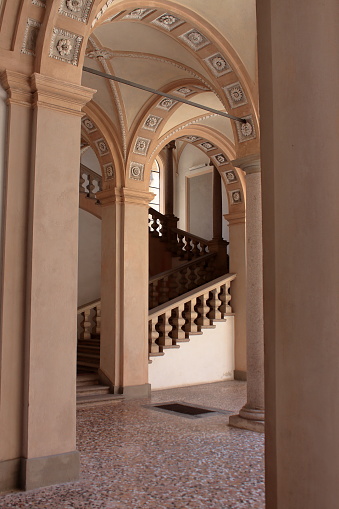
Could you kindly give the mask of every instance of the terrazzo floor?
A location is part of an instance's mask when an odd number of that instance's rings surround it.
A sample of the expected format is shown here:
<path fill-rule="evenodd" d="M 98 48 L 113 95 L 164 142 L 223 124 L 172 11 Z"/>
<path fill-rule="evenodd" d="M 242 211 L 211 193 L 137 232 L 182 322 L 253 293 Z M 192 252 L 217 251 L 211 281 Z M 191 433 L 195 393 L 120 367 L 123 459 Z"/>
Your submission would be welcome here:
<path fill-rule="evenodd" d="M 231 428 L 227 425 L 229 412 L 236 413 L 246 401 L 246 383 L 233 381 L 153 392 L 150 399 L 127 401 L 113 405 L 79 409 L 77 415 L 77 429 L 78 449 L 81 453 L 81 476 L 79 481 L 25 492 L 14 492 L 0 496 L 0 508 L 75 509 L 246 509 L 264 509 L 264 436 L 258 433 Z M 202 417 L 188 417 L 152 409 L 151 404 L 173 401 L 219 409 L 220 413 L 206 414 Z"/>

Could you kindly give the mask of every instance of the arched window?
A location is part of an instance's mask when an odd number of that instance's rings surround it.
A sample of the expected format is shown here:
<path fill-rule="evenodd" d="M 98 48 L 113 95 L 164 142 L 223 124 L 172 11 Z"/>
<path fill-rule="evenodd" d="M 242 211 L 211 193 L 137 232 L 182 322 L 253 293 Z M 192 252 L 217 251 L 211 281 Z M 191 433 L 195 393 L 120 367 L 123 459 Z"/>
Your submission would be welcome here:
<path fill-rule="evenodd" d="M 149 191 L 154 193 L 156 195 L 150 203 L 150 206 L 156 210 L 160 212 L 160 166 L 157 160 L 155 158 L 152 168 L 150 177 L 149 190 Z"/>

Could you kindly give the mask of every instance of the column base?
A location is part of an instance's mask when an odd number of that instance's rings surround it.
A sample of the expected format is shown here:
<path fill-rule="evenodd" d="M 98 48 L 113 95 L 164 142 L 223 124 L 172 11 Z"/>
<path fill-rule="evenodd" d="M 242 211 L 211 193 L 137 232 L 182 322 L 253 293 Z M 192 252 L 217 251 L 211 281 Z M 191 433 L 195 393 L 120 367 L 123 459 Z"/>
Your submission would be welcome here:
<path fill-rule="evenodd" d="M 250 419 L 242 417 L 239 415 L 233 415 L 229 417 L 229 426 L 238 428 L 246 430 L 264 433 L 265 429 L 265 425 L 263 420 L 258 420 Z"/>
<path fill-rule="evenodd" d="M 243 381 L 247 381 L 247 372 L 245 371 L 238 370 L 234 370 L 234 380 Z"/>
<path fill-rule="evenodd" d="M 25 459 L 24 457 L 21 461 L 21 478 L 20 487 L 24 490 L 30 490 L 41 487 L 75 481 L 79 479 L 80 467 L 80 455 L 78 451 L 72 451 L 72 452 L 43 457 Z"/>
<path fill-rule="evenodd" d="M 151 384 L 145 384 L 141 385 L 131 386 L 118 387 L 114 387 L 114 394 L 121 394 L 127 399 L 131 399 L 146 398 L 150 397 L 151 393 Z"/>
<path fill-rule="evenodd" d="M 7 491 L 15 489 L 18 489 L 20 482 L 20 473 L 21 459 L 19 458 L 13 459 L 0 462 L 0 491 Z"/>

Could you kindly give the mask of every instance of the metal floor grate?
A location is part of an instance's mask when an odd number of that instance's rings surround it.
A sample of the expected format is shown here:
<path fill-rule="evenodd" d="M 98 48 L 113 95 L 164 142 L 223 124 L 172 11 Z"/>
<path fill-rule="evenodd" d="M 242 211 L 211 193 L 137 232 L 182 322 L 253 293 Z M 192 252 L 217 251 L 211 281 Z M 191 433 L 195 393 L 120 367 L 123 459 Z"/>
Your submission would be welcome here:
<path fill-rule="evenodd" d="M 170 403 L 166 404 L 154 405 L 154 408 L 157 408 L 165 410 L 172 412 L 188 415 L 192 416 L 196 416 L 209 413 L 215 413 L 215 411 L 204 408 L 192 406 L 190 405 L 178 403 Z"/>

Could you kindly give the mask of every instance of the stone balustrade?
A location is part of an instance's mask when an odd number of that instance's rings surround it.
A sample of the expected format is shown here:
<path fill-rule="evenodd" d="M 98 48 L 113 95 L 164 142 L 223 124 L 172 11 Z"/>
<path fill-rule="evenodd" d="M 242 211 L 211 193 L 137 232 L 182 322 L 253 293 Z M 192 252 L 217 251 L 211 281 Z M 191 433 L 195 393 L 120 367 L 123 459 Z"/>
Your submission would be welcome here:
<path fill-rule="evenodd" d="M 200 286 L 220 275 L 216 270 L 215 263 L 216 253 L 210 253 L 190 262 L 186 263 L 175 268 L 161 273 L 151 278 L 149 282 L 149 310 Z"/>
<path fill-rule="evenodd" d="M 90 339 L 93 337 L 99 337 L 101 330 L 101 300 L 99 299 L 79 307 L 77 311 L 78 316 L 81 316 L 79 325 L 78 330 L 79 339 Z"/>
<path fill-rule="evenodd" d="M 102 190 L 102 180 L 101 176 L 89 168 L 82 164 L 80 164 L 79 192 L 86 195 L 89 198 L 96 199 L 96 194 Z"/>
<path fill-rule="evenodd" d="M 149 316 L 149 352 L 150 356 L 163 355 L 163 350 L 167 348 L 178 348 L 181 341 L 187 341 L 190 334 L 195 334 L 200 333 L 202 328 L 211 327 L 214 320 L 223 320 L 226 315 L 232 314 L 232 310 L 230 304 L 231 296 L 229 292 L 231 281 L 235 279 L 236 274 L 227 274 L 216 279 L 178 297 L 158 306 L 150 311 Z"/>

